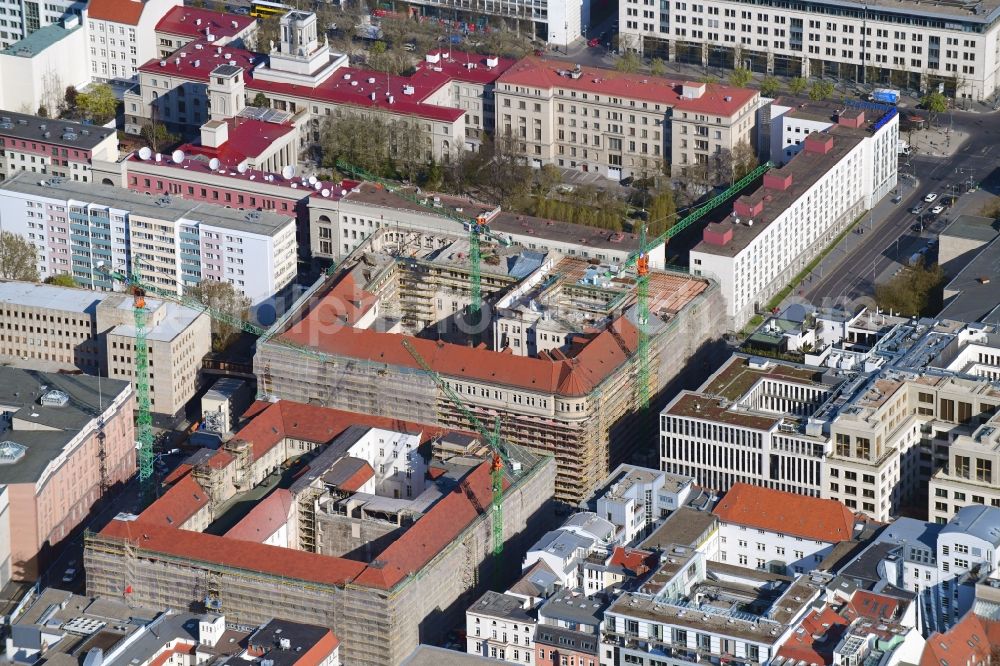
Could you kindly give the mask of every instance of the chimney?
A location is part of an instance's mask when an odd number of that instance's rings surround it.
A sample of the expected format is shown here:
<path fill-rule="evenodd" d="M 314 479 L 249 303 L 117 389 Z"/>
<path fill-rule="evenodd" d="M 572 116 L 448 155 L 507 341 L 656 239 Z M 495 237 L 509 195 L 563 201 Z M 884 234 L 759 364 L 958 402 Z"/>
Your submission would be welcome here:
<path fill-rule="evenodd" d="M 865 114 L 863 109 L 846 109 L 838 114 L 838 124 L 846 127 L 859 128 L 865 123 Z"/>
<path fill-rule="evenodd" d="M 781 191 L 785 191 L 792 185 L 793 177 L 792 173 L 785 174 L 780 171 L 773 170 L 765 173 L 763 180 L 763 186 L 767 189 Z"/>
<path fill-rule="evenodd" d="M 699 82 L 684 82 L 682 85 L 682 92 L 681 90 L 682 97 L 690 99 L 699 99 L 706 93 L 706 84 Z"/>
<path fill-rule="evenodd" d="M 807 136 L 804 142 L 804 149 L 808 152 L 825 155 L 831 151 L 833 147 L 833 137 L 829 135 L 815 132 Z"/>

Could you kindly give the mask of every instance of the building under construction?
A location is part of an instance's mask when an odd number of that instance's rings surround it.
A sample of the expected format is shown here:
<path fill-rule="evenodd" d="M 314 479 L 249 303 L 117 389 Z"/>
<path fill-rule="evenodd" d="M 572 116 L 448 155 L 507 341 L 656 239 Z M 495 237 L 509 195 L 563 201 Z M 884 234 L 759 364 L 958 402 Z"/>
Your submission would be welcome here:
<path fill-rule="evenodd" d="M 480 437 L 444 428 L 283 401 L 254 404 L 247 415 L 251 420 L 219 449 L 196 452 L 165 480 L 166 491 L 140 515 L 121 514 L 99 533 L 86 535 L 84 559 L 88 594 L 118 596 L 135 605 L 224 613 L 229 623 L 255 625 L 274 617 L 330 627 L 341 641 L 344 664 L 382 666 L 400 663 L 420 642 L 438 642 L 493 579 L 490 452 Z M 552 459 L 533 456 L 511 448 L 516 461 L 504 476 L 502 536 L 514 552 L 522 551 L 547 528 L 556 469 Z M 518 557 L 506 561 L 508 569 L 519 569 Z M 505 571 L 501 561 L 500 578 L 517 571 Z"/>
<path fill-rule="evenodd" d="M 724 316 L 724 303 L 715 283 L 683 273 L 652 271 L 649 277 L 649 363 L 639 364 L 635 275 L 620 268 L 553 252 L 544 253 L 483 239 L 481 269 L 483 307 L 478 328 L 465 314 L 472 299 L 468 237 L 390 228 L 378 230 L 341 264 L 339 271 L 314 286 L 311 294 L 278 323 L 258 349 L 254 362 L 261 388 L 271 396 L 389 417 L 470 429 L 467 415 L 447 397 L 403 342 L 408 341 L 416 352 L 484 423 L 499 418 L 503 439 L 556 458 L 557 465 L 556 498 L 574 504 L 589 495 L 593 487 L 642 443 L 652 447 L 656 438 L 652 418 L 668 394 L 685 382 L 687 368 L 702 371 L 712 360 Z M 641 378 L 647 380 L 652 407 L 639 414 Z M 280 344 L 284 339 L 322 353 L 306 353 Z"/>

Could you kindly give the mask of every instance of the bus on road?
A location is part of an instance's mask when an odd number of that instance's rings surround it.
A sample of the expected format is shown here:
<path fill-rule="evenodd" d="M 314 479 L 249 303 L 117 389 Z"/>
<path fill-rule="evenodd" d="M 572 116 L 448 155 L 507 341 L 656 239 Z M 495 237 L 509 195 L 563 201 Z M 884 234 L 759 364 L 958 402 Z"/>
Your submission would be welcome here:
<path fill-rule="evenodd" d="M 294 8 L 277 2 L 273 2 L 266 0 L 252 0 L 250 6 L 250 15 L 254 17 L 264 18 L 283 15 Z"/>

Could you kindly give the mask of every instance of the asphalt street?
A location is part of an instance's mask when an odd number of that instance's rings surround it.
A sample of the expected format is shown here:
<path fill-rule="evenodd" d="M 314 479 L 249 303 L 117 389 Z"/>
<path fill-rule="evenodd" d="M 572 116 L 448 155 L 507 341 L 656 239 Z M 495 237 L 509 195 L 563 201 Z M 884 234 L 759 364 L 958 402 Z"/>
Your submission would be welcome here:
<path fill-rule="evenodd" d="M 956 216 L 963 213 L 978 213 L 987 195 L 969 193 L 960 196 L 955 206 L 936 217 L 924 219 L 923 232 L 911 229 L 919 220 L 909 210 L 922 202 L 928 192 L 947 193 L 951 186 L 967 179 L 977 182 L 985 181 L 996 167 L 1000 149 L 1000 114 L 954 113 L 953 128 L 968 136 L 951 156 L 913 155 L 907 166 L 901 162 L 900 190 L 903 200 L 895 205 L 888 196 L 878 204 L 861 226 L 864 234 L 849 234 L 806 282 L 797 296 L 823 307 L 851 307 L 852 303 L 860 298 L 873 295 L 875 284 L 891 277 L 912 255 L 925 246 Z"/>

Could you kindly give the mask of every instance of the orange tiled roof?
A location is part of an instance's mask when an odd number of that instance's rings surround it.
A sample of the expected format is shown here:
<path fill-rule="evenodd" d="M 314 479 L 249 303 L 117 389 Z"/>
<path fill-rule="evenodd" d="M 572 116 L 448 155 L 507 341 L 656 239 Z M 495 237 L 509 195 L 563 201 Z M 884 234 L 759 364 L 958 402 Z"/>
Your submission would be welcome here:
<path fill-rule="evenodd" d="M 88 18 L 136 26 L 138 24 L 145 5 L 141 0 L 90 0 L 88 8 Z"/>
<path fill-rule="evenodd" d="M 327 631 L 321 639 L 315 643 L 303 654 L 295 661 L 295 666 L 319 666 L 325 662 L 327 658 L 339 645 L 339 640 L 331 631 Z"/>
<path fill-rule="evenodd" d="M 649 571 L 651 566 L 651 560 L 656 557 L 653 552 L 617 546 L 614 550 L 609 564 L 619 566 L 635 575 L 641 575 Z"/>
<path fill-rule="evenodd" d="M 792 662 L 803 662 L 808 665 L 822 666 L 833 663 L 833 650 L 848 627 L 850 623 L 828 606 L 821 609 L 811 611 L 801 622 L 802 632 L 793 632 L 786 642 L 777 651 L 776 655 Z"/>
<path fill-rule="evenodd" d="M 926 641 L 919 666 L 981 666 L 989 662 L 991 653 L 988 625 L 1000 624 L 987 621 L 969 611 L 965 616 L 948 631 L 944 633 L 935 632 Z"/>
<path fill-rule="evenodd" d="M 208 503 L 208 495 L 191 473 L 187 473 L 180 479 L 142 513 L 142 519 L 155 524 L 178 527 L 193 516 Z"/>
<path fill-rule="evenodd" d="M 226 538 L 262 543 L 276 532 L 280 527 L 288 522 L 293 500 L 292 494 L 288 489 L 279 488 L 261 501 L 225 534 Z"/>
<path fill-rule="evenodd" d="M 724 522 L 830 543 L 836 543 L 853 537 L 854 515 L 846 506 L 836 500 L 822 499 L 741 483 L 733 485 L 713 511 Z"/>

